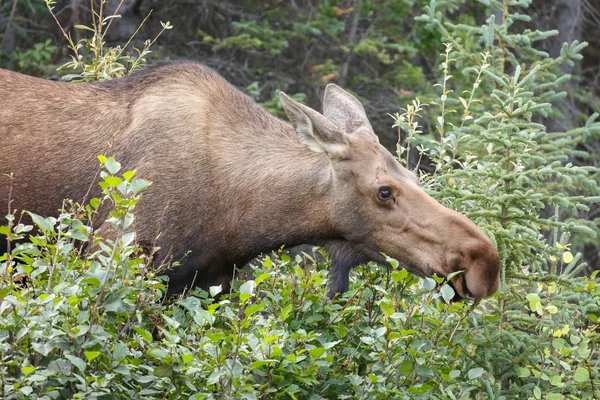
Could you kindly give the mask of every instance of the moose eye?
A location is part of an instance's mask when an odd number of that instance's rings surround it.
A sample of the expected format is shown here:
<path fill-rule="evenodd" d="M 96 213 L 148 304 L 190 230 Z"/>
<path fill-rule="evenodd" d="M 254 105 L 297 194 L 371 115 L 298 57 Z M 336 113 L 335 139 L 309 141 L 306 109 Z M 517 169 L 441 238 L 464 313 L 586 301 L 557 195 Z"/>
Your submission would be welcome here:
<path fill-rule="evenodd" d="M 393 199 L 393 193 L 391 188 L 386 186 L 382 186 L 378 190 L 377 198 L 382 201 L 385 201 Z"/>

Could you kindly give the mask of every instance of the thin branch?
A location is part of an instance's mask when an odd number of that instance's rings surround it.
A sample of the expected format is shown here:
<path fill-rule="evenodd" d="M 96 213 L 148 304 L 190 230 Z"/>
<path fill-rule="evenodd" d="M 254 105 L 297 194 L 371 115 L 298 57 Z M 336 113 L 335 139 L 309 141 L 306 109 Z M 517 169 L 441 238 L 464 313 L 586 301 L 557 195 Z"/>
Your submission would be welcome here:
<path fill-rule="evenodd" d="M 342 86 L 346 84 L 348 72 L 349 65 L 354 53 L 352 47 L 356 39 L 357 30 L 360 16 L 360 11 L 362 8 L 363 0 L 358 0 L 358 2 L 355 10 L 354 10 L 352 22 L 347 42 L 347 45 L 350 49 L 346 58 L 340 69 L 340 79 L 339 81 Z"/>
<path fill-rule="evenodd" d="M 0 55 L 3 53 L 7 38 L 9 34 L 12 27 L 12 22 L 14 19 L 18 2 L 20 0 L 14 0 L 12 6 L 10 14 L 7 23 L 6 27 L 1 44 L 0 45 Z"/>

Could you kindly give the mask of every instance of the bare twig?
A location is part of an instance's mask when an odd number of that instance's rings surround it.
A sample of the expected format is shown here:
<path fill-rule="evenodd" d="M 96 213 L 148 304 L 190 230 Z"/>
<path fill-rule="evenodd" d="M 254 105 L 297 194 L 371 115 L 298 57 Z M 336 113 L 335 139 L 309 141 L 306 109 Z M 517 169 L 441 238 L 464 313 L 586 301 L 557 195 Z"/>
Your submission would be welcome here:
<path fill-rule="evenodd" d="M 339 81 L 341 85 L 345 85 L 347 78 L 349 65 L 354 53 L 351 47 L 354 43 L 356 39 L 357 30 L 360 16 L 360 11 L 362 8 L 363 0 L 358 0 L 356 7 L 354 11 L 352 21 L 348 38 L 347 45 L 350 49 L 346 58 L 340 69 L 340 79 Z"/>
<path fill-rule="evenodd" d="M 0 45 L 0 55 L 3 53 L 7 38 L 9 35 L 10 31 L 12 27 L 12 22 L 14 19 L 15 14 L 17 6 L 19 0 L 14 0 L 12 6 L 10 14 L 7 23 L 6 27 L 1 44 Z"/>
<path fill-rule="evenodd" d="M 115 10 L 106 28 L 102 34 L 102 39 L 104 39 L 104 37 L 110 28 L 111 24 L 118 14 L 119 11 L 124 1 L 125 0 L 121 0 L 119 4 Z"/>

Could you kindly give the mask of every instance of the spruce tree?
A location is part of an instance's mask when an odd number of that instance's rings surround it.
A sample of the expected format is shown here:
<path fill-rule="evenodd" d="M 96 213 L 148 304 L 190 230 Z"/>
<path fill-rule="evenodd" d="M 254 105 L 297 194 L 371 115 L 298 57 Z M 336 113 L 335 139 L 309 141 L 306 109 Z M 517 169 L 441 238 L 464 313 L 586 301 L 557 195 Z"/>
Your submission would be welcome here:
<path fill-rule="evenodd" d="M 595 278 L 576 277 L 586 264 L 570 251 L 570 243 L 579 237 L 597 238 L 598 225 L 579 217 L 580 212 L 589 210 L 589 203 L 600 201 L 597 170 L 590 166 L 575 166 L 572 159 L 586 159 L 589 155 L 577 147 L 600 133 L 598 114 L 594 114 L 580 127 L 563 132 L 546 132 L 544 119 L 558 112 L 551 105 L 568 94 L 560 89 L 571 77 L 560 70 L 561 65 L 581 58 L 580 53 L 587 43 L 565 43 L 559 56 L 554 59 L 535 45 L 558 32 L 523 29 L 530 18 L 522 12 L 532 1 L 482 1 L 490 15 L 482 27 L 451 23 L 437 8 L 439 1 L 433 0 L 417 20 L 442 35 L 447 48 L 440 61 L 440 95 L 437 101 L 424 105 L 417 101 L 396 115 L 396 124 L 406 136 L 398 153 L 408 155 L 411 142 L 416 143 L 422 158 L 427 155 L 434 165 L 435 173 L 422 175 L 423 183 L 439 201 L 469 216 L 492 238 L 503 258 L 500 295 L 485 305 L 498 318 L 471 319 L 471 329 L 477 329 L 467 364 L 483 367 L 488 374 L 479 393 L 490 398 L 597 398 L 599 382 L 593 356 L 598 336 L 589 326 L 597 328 L 600 300 Z M 435 115 L 435 129 L 428 138 L 419 135 L 418 119 L 420 115 Z M 463 84 L 471 80 L 470 88 Z"/>

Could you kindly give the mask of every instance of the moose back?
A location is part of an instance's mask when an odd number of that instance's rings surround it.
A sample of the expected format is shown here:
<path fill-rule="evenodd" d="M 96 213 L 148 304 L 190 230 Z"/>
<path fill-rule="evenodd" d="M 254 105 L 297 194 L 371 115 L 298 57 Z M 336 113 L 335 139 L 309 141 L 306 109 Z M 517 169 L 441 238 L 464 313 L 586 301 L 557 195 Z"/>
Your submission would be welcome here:
<path fill-rule="evenodd" d="M 439 204 L 420 188 L 417 179 L 380 144 L 358 99 L 332 83 L 325 89 L 322 114 L 280 93 L 282 105 L 292 125 L 275 118 L 209 68 L 192 62 L 163 63 L 112 81 L 94 84 L 73 84 L 43 80 L 0 69 L 0 209 L 8 211 L 9 188 L 11 192 L 11 209 L 24 209 L 46 216 L 55 215 L 66 197 L 81 202 L 95 185 L 98 154 L 112 154 L 128 169 L 136 169 L 137 175 L 153 182 L 137 205 L 135 226 L 139 243 L 152 243 L 160 248 L 154 262 L 179 261 L 180 265 L 168 272 L 170 293 L 192 286 L 229 285 L 234 266 L 241 266 L 256 255 L 278 247 L 309 243 L 324 246 L 332 258 L 329 280 L 329 296 L 348 290 L 350 268 L 370 260 L 384 262 L 382 252 L 403 262 L 410 271 L 425 276 L 463 271 L 451 280 L 460 297 L 481 298 L 497 291 L 499 279 L 499 255 L 488 237 L 466 217 Z M 3 175 L 13 173 L 12 183 Z M 1 212 L 0 224 L 6 223 Z"/>

